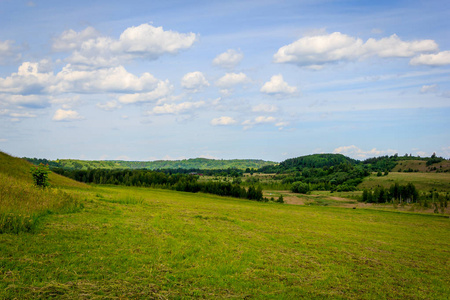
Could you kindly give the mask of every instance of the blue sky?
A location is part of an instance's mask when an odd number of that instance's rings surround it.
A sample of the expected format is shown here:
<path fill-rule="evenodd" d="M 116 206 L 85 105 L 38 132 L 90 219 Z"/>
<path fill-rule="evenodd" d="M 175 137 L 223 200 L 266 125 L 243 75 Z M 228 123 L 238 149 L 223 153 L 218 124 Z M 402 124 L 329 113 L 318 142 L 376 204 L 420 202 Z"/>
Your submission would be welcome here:
<path fill-rule="evenodd" d="M 0 1 L 0 149 L 16 156 L 50 158 L 149 160 L 204 157 L 217 159 L 252 158 L 277 161 L 314 153 L 341 153 L 358 159 L 398 153 L 428 156 L 435 152 L 440 156 L 450 157 L 450 5 L 448 1 L 169 1 Z"/>

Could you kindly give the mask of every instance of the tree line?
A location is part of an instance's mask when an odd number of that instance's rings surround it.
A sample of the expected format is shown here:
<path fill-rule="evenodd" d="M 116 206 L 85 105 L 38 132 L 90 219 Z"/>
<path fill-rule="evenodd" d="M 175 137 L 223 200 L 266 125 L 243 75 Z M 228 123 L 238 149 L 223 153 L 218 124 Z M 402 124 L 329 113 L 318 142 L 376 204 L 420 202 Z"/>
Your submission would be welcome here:
<path fill-rule="evenodd" d="M 77 181 L 87 183 L 120 185 L 129 186 L 162 188 L 195 193 L 200 192 L 246 199 L 260 201 L 264 201 L 263 195 L 261 187 L 257 187 L 251 186 L 247 189 L 241 187 L 238 183 L 224 182 L 213 182 L 215 181 L 201 182 L 198 181 L 198 175 L 176 173 L 172 174 L 162 172 L 147 170 L 108 170 L 104 169 L 82 170 L 67 170 L 59 168 L 52 170 L 56 173 L 73 179 Z"/>
<path fill-rule="evenodd" d="M 375 187 L 372 191 L 364 188 L 361 201 L 368 203 L 391 203 L 406 204 L 415 203 L 426 208 L 434 208 L 435 214 L 440 211 L 444 212 L 444 209 L 447 208 L 450 197 L 449 193 L 440 193 L 436 191 L 432 191 L 420 193 L 416 188 L 413 183 L 408 183 L 405 185 L 401 185 L 396 183 L 387 188 L 380 186 Z"/>

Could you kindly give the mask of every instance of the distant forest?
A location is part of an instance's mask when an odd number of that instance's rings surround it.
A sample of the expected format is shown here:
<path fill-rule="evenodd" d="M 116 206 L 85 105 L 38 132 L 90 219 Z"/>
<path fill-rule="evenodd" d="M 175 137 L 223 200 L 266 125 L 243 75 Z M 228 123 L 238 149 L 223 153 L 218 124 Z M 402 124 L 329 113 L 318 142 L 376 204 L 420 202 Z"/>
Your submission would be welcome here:
<path fill-rule="evenodd" d="M 181 160 L 135 161 L 127 161 L 113 160 L 97 161 L 66 159 L 51 160 L 34 158 L 23 158 L 36 165 L 40 164 L 49 165 L 50 168 L 61 168 L 71 170 L 107 169 L 137 169 L 160 170 L 166 169 L 177 170 L 181 173 L 185 170 L 216 170 L 235 169 L 239 170 L 256 169 L 269 165 L 273 165 L 277 164 L 276 162 L 253 159 L 243 159 L 221 160 L 200 158 Z"/>
<path fill-rule="evenodd" d="M 394 169 L 400 161 L 422 162 L 432 172 L 432 166 L 445 160 L 435 154 L 427 158 L 415 157 L 407 154 L 401 157 L 397 155 L 376 157 L 361 161 L 350 158 L 341 154 L 315 154 L 295 158 L 288 159 L 280 163 L 269 162 L 260 160 L 214 160 L 201 158 L 179 161 L 138 162 L 110 161 L 93 161 L 63 160 L 51 161 L 43 159 L 26 159 L 35 164 L 47 164 L 54 172 L 82 182 L 100 184 L 109 184 L 166 188 L 194 192 L 200 191 L 222 195 L 258 200 L 262 200 L 261 188 L 258 182 L 249 182 L 252 178 L 244 180 L 251 185 L 246 189 L 240 186 L 242 182 L 240 178 L 245 174 L 264 173 L 269 174 L 278 182 L 294 192 L 304 193 L 312 190 L 335 191 L 355 191 L 364 178 L 375 172 L 380 176 L 386 175 Z M 198 181 L 202 175 L 229 177 L 234 178 L 232 182 Z M 448 172 L 448 168 L 438 169 L 434 168 L 435 172 Z M 417 170 L 404 168 L 403 172 L 412 172 Z M 159 165 L 161 169 L 149 169 Z"/>

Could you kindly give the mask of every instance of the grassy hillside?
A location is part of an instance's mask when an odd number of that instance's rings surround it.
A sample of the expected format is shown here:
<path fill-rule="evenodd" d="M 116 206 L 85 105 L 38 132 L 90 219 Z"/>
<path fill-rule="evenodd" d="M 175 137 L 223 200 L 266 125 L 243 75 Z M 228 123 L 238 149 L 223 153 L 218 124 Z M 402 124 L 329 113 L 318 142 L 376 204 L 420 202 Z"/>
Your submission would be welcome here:
<path fill-rule="evenodd" d="M 35 230 L 41 218 L 51 213 L 58 212 L 64 212 L 76 210 L 79 206 L 78 201 L 71 195 L 61 189 L 87 187 L 83 184 L 69 179 L 56 174 L 50 174 L 49 180 L 52 187 L 44 189 L 35 187 L 30 172 L 31 164 L 21 159 L 13 157 L 0 151 L 0 233 L 5 232 L 10 232 L 31 231 Z"/>
<path fill-rule="evenodd" d="M 378 185 L 388 188 L 396 182 L 402 183 L 406 183 L 410 182 L 414 184 L 418 190 L 423 191 L 428 191 L 436 189 L 439 192 L 450 192 L 450 173 L 415 173 L 391 172 L 386 176 L 376 176 L 376 174 L 373 174 L 368 177 L 366 177 L 362 183 L 358 185 L 358 189 L 362 189 L 366 188 L 371 189 Z"/>
<path fill-rule="evenodd" d="M 201 194 L 192 194 L 163 190 L 109 186 L 78 190 L 87 199 L 84 210 L 73 214 L 50 215 L 38 234 L 0 234 L 0 299 L 62 298 L 67 299 L 117 298 L 122 299 L 215 299 L 220 298 L 255 299 L 446 299 L 450 291 L 450 270 L 448 266 L 448 250 L 450 246 L 450 224 L 447 218 L 425 215 L 323 207 L 265 204 Z"/>
<path fill-rule="evenodd" d="M 392 169 L 393 172 L 403 172 L 407 171 L 420 172 L 449 172 L 450 170 L 450 160 L 444 160 L 440 162 L 432 164 L 428 166 L 427 167 L 427 162 L 422 160 L 409 160 L 405 161 L 399 161 L 395 168 Z"/>

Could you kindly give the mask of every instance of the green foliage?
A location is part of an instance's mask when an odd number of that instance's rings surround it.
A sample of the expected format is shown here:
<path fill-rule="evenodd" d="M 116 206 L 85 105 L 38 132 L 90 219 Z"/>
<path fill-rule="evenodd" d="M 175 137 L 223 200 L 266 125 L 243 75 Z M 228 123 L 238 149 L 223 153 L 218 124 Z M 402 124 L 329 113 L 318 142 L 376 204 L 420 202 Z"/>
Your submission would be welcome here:
<path fill-rule="evenodd" d="M 279 203 L 284 203 L 284 199 L 282 194 L 280 194 L 280 195 L 276 202 Z"/>
<path fill-rule="evenodd" d="M 288 159 L 282 162 L 277 166 L 270 166 L 264 167 L 259 170 L 262 172 L 272 171 L 276 170 L 276 172 L 301 171 L 306 168 L 320 168 L 336 166 L 343 164 L 355 165 L 358 161 L 345 156 L 341 154 L 315 154 L 311 155 L 303 156 L 300 157 Z"/>
<path fill-rule="evenodd" d="M 405 203 L 417 203 L 419 198 L 419 194 L 416 188 L 413 183 L 408 183 L 405 185 L 400 185 L 399 182 L 391 185 L 389 189 L 385 188 L 382 186 L 376 186 L 374 190 L 363 189 L 362 201 L 369 203 L 385 203 L 395 201 L 400 204 Z"/>
<path fill-rule="evenodd" d="M 50 173 L 48 166 L 44 165 L 42 163 L 37 166 L 32 166 L 30 170 L 33 180 L 34 184 L 38 187 L 40 187 L 44 188 L 49 186 L 49 182 L 48 177 Z"/>
<path fill-rule="evenodd" d="M 445 159 L 441 157 L 437 157 L 435 153 L 432 153 L 434 154 L 430 157 L 431 158 L 427 160 L 426 165 L 427 166 L 429 166 L 436 163 L 442 162 Z"/>
<path fill-rule="evenodd" d="M 295 193 L 299 193 L 304 194 L 308 193 L 310 189 L 309 184 L 303 182 L 297 181 L 299 182 L 294 182 L 292 185 L 291 191 Z"/>

